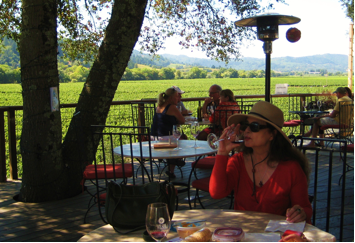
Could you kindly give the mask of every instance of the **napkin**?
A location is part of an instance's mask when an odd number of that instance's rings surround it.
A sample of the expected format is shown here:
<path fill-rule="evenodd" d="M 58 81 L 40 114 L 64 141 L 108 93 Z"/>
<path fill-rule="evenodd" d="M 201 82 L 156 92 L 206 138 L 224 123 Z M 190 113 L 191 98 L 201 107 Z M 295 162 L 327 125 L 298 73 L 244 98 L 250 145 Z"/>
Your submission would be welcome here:
<path fill-rule="evenodd" d="M 245 233 L 245 236 L 243 240 L 241 241 L 246 242 L 277 242 L 281 239 L 280 234 L 281 233 Z"/>
<path fill-rule="evenodd" d="M 305 231 L 304 230 L 305 224 L 306 222 L 304 221 L 296 223 L 292 223 L 287 221 L 288 220 L 270 220 L 265 230 L 266 231 L 270 231 L 272 232 L 279 231 L 283 232 L 287 230 L 291 230 L 301 232 Z"/>

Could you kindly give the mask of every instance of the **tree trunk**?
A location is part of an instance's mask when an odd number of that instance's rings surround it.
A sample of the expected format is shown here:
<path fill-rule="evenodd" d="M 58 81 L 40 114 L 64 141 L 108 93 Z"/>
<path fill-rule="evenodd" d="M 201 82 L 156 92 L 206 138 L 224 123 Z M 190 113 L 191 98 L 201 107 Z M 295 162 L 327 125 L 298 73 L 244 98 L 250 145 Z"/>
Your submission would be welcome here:
<path fill-rule="evenodd" d="M 23 124 L 20 144 L 23 164 L 23 171 L 22 186 L 19 199 L 28 202 L 37 202 L 56 199 L 60 197 L 65 186 L 62 182 L 66 169 L 62 162 L 61 147 L 62 134 L 61 127 L 61 116 L 59 111 L 51 112 L 50 91 L 50 87 L 55 87 L 59 88 L 59 81 L 57 63 L 57 40 L 56 23 L 57 9 L 56 0 L 22 0 L 22 31 L 20 43 L 21 77 L 22 85 L 23 107 Z"/>
<path fill-rule="evenodd" d="M 97 146 L 91 143 L 90 124 L 105 124 L 112 100 L 138 38 L 144 17 L 147 0 L 117 0 L 113 7 L 111 19 L 106 30 L 106 35 L 100 47 L 98 56 L 92 67 L 79 99 L 76 111 L 81 111 L 72 121 L 62 146 L 61 116 L 59 111 L 51 112 L 50 93 L 50 87 L 59 87 L 59 82 L 57 65 L 56 0 L 23 0 L 22 27 L 22 34 L 20 43 L 21 75 L 23 91 L 23 128 L 21 138 L 21 150 L 23 161 L 23 179 L 19 199 L 28 202 L 37 202 L 67 198 L 75 195 L 81 192 L 81 186 L 82 174 L 86 164 L 92 162 Z"/>
<path fill-rule="evenodd" d="M 65 162 L 69 167 L 71 184 L 69 195 L 80 192 L 81 188 L 80 183 L 85 166 L 92 163 L 94 156 L 96 152 L 97 144 L 93 145 L 91 138 L 91 125 L 104 125 L 115 93 L 118 85 L 127 65 L 135 45 L 138 39 L 143 21 L 147 2 L 146 0 L 116 0 L 112 12 L 111 18 L 106 30 L 106 35 L 100 47 L 98 56 L 93 64 L 86 82 L 81 93 L 75 113 L 80 112 L 72 120 L 64 141 L 63 148 L 63 158 Z"/>

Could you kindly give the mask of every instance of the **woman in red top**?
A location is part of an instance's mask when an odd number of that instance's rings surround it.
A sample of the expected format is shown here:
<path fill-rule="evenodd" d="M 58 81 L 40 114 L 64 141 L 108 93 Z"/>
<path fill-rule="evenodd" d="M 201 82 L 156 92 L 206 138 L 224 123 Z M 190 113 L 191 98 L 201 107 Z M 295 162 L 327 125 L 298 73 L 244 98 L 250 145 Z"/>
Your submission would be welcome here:
<path fill-rule="evenodd" d="M 229 127 L 226 128 L 221 137 L 227 139 L 220 141 L 214 168 L 211 177 L 209 191 L 212 197 L 216 199 L 222 198 L 228 196 L 233 189 L 234 191 L 234 210 L 242 210 L 255 211 L 282 215 L 286 216 L 286 220 L 293 222 L 305 221 L 311 224 L 312 208 L 308 198 L 308 188 L 309 166 L 308 160 L 302 153 L 292 146 L 289 139 L 281 129 L 284 123 L 283 112 L 275 106 L 265 101 L 260 101 L 254 105 L 249 114 L 235 114 L 230 117 L 228 121 Z M 235 134 L 244 135 L 244 141 L 241 145 L 232 143 L 236 135 L 231 136 L 228 141 L 225 131 L 230 127 L 235 129 Z M 239 146 L 240 152 L 235 154 L 229 158 L 229 153 Z"/>
<path fill-rule="evenodd" d="M 213 114 L 209 117 L 209 121 L 215 125 L 216 125 L 223 128 L 224 129 L 226 127 L 227 121 L 230 116 L 235 113 L 239 113 L 240 109 L 237 102 L 235 100 L 233 92 L 229 89 L 225 89 L 220 92 L 220 100 L 219 104 Z"/>

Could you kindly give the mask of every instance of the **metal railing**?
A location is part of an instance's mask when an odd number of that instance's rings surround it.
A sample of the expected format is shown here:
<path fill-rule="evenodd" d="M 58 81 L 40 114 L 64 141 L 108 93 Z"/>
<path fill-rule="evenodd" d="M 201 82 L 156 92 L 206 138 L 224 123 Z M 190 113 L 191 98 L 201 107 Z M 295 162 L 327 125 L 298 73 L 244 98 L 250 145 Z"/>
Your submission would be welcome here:
<path fill-rule="evenodd" d="M 18 160 L 22 161 L 19 145 L 19 141 L 21 136 L 21 131 L 18 129 L 21 128 L 23 106 L 5 106 L 0 108 L 0 182 L 6 182 L 8 176 L 12 179 L 18 179 L 19 172 L 22 168 L 22 166 L 18 166 Z M 153 103 L 157 101 L 154 99 L 144 99 L 140 100 L 120 101 L 113 101 L 110 110 L 107 121 L 107 124 L 112 125 L 134 125 L 131 117 L 132 113 L 131 106 L 133 104 L 139 104 L 141 111 L 137 113 L 138 115 L 138 120 L 136 124 L 145 125 L 144 109 L 143 108 L 144 103 Z M 282 95 L 271 95 L 271 102 L 284 111 L 285 120 L 288 120 L 288 112 L 291 108 L 289 101 L 294 98 L 298 99 L 298 104 L 301 104 L 305 100 L 311 100 L 318 96 L 330 96 L 326 94 L 286 94 Z M 77 104 L 61 104 L 62 126 L 63 139 L 66 133 L 68 126 L 73 115 Z M 193 111 L 193 115 L 197 117 L 197 108 L 206 97 L 201 97 L 199 98 L 186 98 L 182 99 L 186 107 Z M 236 99 L 239 105 L 254 103 L 259 100 L 264 100 L 264 95 L 247 95 L 243 96 L 236 96 Z M 302 107 L 301 105 L 297 107 Z"/>

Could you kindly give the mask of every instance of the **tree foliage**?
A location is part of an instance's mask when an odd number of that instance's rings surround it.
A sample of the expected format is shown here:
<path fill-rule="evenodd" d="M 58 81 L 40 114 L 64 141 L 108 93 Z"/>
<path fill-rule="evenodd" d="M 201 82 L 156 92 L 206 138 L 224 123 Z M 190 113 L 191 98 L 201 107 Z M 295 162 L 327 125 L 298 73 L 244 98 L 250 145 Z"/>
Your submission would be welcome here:
<path fill-rule="evenodd" d="M 168 38 L 181 37 L 180 46 L 184 48 L 194 48 L 204 51 L 210 58 L 227 62 L 232 58 L 238 59 L 240 55 L 239 48 L 243 41 L 255 39 L 255 31 L 250 28 L 235 28 L 234 21 L 255 15 L 273 7 L 272 1 L 262 4 L 262 0 L 220 0 L 216 1 L 198 0 L 151 0 L 146 10 L 145 21 L 141 30 L 140 43 L 142 50 L 154 54 L 164 46 L 164 41 Z M 59 43 L 65 51 L 65 58 L 89 61 L 96 56 L 99 45 L 103 39 L 111 13 L 113 4 L 120 0 L 58 0 L 58 35 Z M 3 0 L 0 5 L 0 39 L 5 36 L 18 40 L 21 25 L 20 14 L 21 0 Z M 274 0 L 274 2 L 283 2 L 286 0 Z"/>
<path fill-rule="evenodd" d="M 354 0 L 340 0 L 341 3 L 346 12 L 346 16 L 350 18 L 353 23 L 354 21 Z"/>

